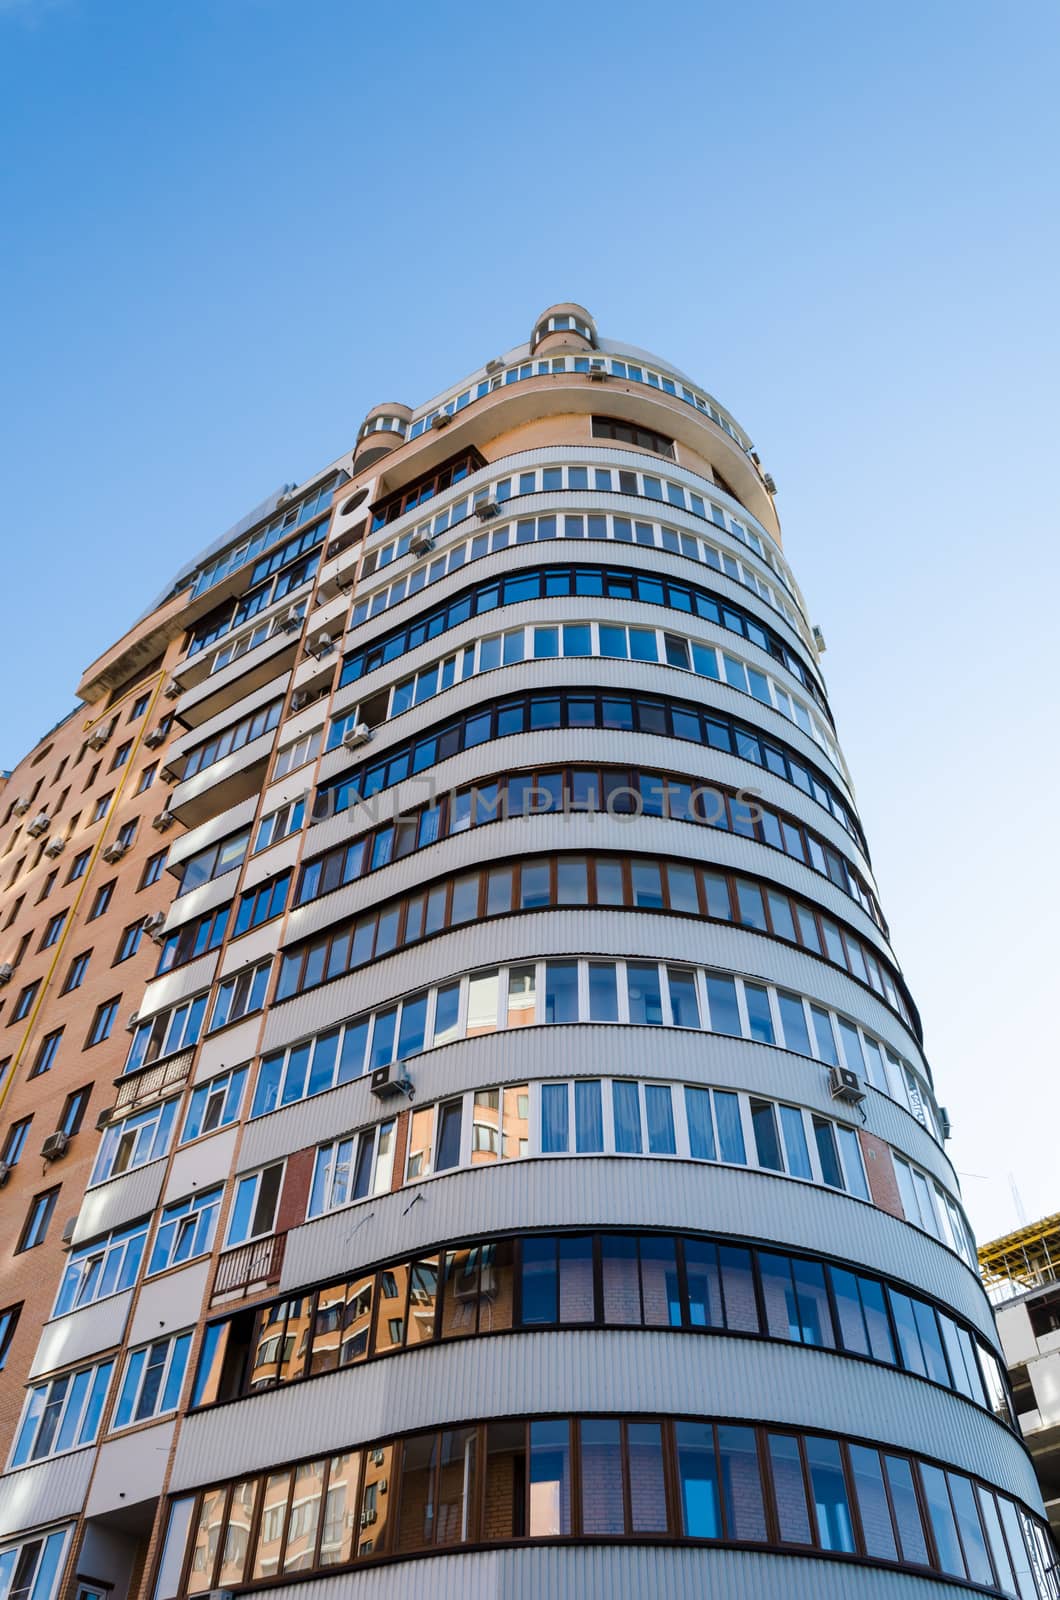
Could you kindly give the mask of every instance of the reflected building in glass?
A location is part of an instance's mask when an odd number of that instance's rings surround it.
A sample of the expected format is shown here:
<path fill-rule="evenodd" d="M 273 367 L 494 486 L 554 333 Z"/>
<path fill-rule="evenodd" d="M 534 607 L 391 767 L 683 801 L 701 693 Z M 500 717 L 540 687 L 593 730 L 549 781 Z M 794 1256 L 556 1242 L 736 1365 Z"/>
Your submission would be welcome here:
<path fill-rule="evenodd" d="M 301 486 L 285 489 L 184 569 L 143 624 L 166 642 L 167 695 L 179 728 L 165 755 L 169 896 L 84 1195 L 41 1332 L 1 1493 L 0 1600 L 50 1600 L 62 1593 L 163 1600 L 300 1587 L 308 1597 L 577 1595 L 939 1596 L 963 1589 L 1030 1600 L 1058 1594 L 1043 1506 L 1019 1432 L 914 1004 L 894 951 L 821 669 L 822 643 L 783 549 L 770 478 L 743 427 L 700 385 L 657 356 L 601 337 L 585 308 L 564 303 L 539 316 L 529 339 L 415 409 L 391 402 L 370 410 L 351 449 Z M 114 692 L 111 652 L 82 681 L 89 699 Z"/>

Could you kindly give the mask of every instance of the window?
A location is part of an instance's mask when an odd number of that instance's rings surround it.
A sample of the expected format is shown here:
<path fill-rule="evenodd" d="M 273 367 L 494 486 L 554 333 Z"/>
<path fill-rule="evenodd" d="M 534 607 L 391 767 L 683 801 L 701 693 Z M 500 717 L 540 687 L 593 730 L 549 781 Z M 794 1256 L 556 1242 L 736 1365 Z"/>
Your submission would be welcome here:
<path fill-rule="evenodd" d="M 149 706 L 151 697 L 150 692 L 146 692 L 136 697 L 129 711 L 127 720 L 130 722 L 138 720 L 145 714 Z"/>
<path fill-rule="evenodd" d="M 59 1130 L 72 1137 L 80 1131 L 84 1115 L 91 1097 L 92 1085 L 87 1085 L 68 1095 L 65 1100 L 59 1123 Z"/>
<path fill-rule="evenodd" d="M 17 1326 L 22 1308 L 22 1303 L 0 1310 L 0 1372 L 4 1369 Z"/>
<path fill-rule="evenodd" d="M 68 913 L 64 910 L 51 918 L 47 924 L 39 946 L 40 950 L 49 949 L 57 943 L 62 933 Z"/>
<path fill-rule="evenodd" d="M 91 1029 L 87 1038 L 85 1048 L 95 1045 L 109 1038 L 122 998 L 118 996 L 103 1003 L 97 1008 Z"/>
<path fill-rule="evenodd" d="M 264 1004 L 272 964 L 271 959 L 219 984 L 210 1024 L 210 1031 L 215 1031 L 231 1022 L 260 1010 Z"/>
<path fill-rule="evenodd" d="M 163 1210 L 147 1270 L 149 1275 L 157 1273 L 206 1253 L 211 1249 L 222 1197 L 222 1187 L 218 1186 L 184 1200 L 167 1205 Z"/>
<path fill-rule="evenodd" d="M 154 763 L 145 767 L 141 773 L 136 791 L 137 794 L 141 794 L 147 791 L 152 785 L 155 779 L 158 767 L 158 763 Z"/>
<path fill-rule="evenodd" d="M 171 1099 L 107 1127 L 103 1133 L 89 1183 L 96 1184 L 166 1155 L 178 1103 L 177 1099 Z"/>
<path fill-rule="evenodd" d="M 291 876 L 288 871 L 265 883 L 244 893 L 240 898 L 238 910 L 232 932 L 232 937 L 236 938 L 248 931 L 281 914 L 285 907 Z"/>
<path fill-rule="evenodd" d="M 177 1410 L 192 1339 L 192 1332 L 185 1332 L 133 1350 L 129 1354 L 111 1426 L 111 1431 Z"/>
<path fill-rule="evenodd" d="M 23 1150 L 33 1118 L 29 1116 L 11 1124 L 0 1151 L 0 1159 L 8 1168 L 17 1165 Z"/>
<path fill-rule="evenodd" d="M 102 820 L 108 811 L 113 795 L 113 790 L 99 797 L 93 807 L 90 816 L 90 825 Z"/>
<path fill-rule="evenodd" d="M 49 898 L 57 879 L 58 873 L 57 868 L 50 871 L 45 878 L 37 897 L 37 903 L 40 903 Z M 43 848 L 43 844 L 38 852 L 38 862 Z"/>
<path fill-rule="evenodd" d="M 44 1241 L 59 1193 L 59 1187 L 37 1194 L 32 1200 L 15 1252 L 20 1253 L 39 1245 Z"/>
<path fill-rule="evenodd" d="M 163 872 L 169 848 L 165 848 L 149 857 L 145 864 L 139 887 L 141 890 L 159 881 Z"/>
<path fill-rule="evenodd" d="M 91 848 L 80 851 L 74 856 L 67 879 L 68 884 L 81 878 L 86 872 L 91 855 Z"/>
<path fill-rule="evenodd" d="M 140 945 L 143 932 L 143 922 L 141 918 L 127 926 L 123 931 L 113 964 L 119 964 L 135 955 Z"/>
<path fill-rule="evenodd" d="M 199 1039 L 208 995 L 204 993 L 159 1012 L 137 1026 L 123 1072 L 129 1074 L 159 1058 L 193 1046 Z"/>
<path fill-rule="evenodd" d="M 218 948 L 223 941 L 226 933 L 230 907 L 226 905 L 215 911 L 210 911 L 166 935 L 162 943 L 156 974 L 161 974 Z"/>
<path fill-rule="evenodd" d="M 109 770 L 114 771 L 119 769 L 127 763 L 132 747 L 132 741 L 130 740 L 123 743 L 116 748 L 110 766 Z"/>
<path fill-rule="evenodd" d="M 43 1038 L 37 1052 L 29 1077 L 35 1078 L 50 1070 L 55 1062 L 59 1046 L 64 1030 L 60 1028 L 49 1033 Z"/>
<path fill-rule="evenodd" d="M 396 1123 L 390 1121 L 318 1148 L 307 1213 L 308 1218 L 316 1216 L 372 1194 L 384 1193 L 390 1189 L 393 1171 Z"/>
<path fill-rule="evenodd" d="M 319 753 L 323 731 L 318 729 L 280 750 L 276 759 L 273 775 L 273 781 L 314 760 Z"/>
<path fill-rule="evenodd" d="M 25 1019 L 32 1007 L 40 986 L 40 980 L 38 979 L 27 985 L 21 990 L 17 998 L 11 1017 L 11 1022 L 17 1022 Z"/>
<path fill-rule="evenodd" d="M 87 920 L 94 920 L 103 914 L 107 909 L 113 896 L 116 880 L 110 880 L 97 890 L 92 903 Z"/>
<path fill-rule="evenodd" d="M 484 458 L 473 449 L 448 460 L 428 475 L 415 481 L 373 505 L 371 531 L 375 532 L 393 522 L 405 512 L 424 504 L 486 465 Z"/>
<path fill-rule="evenodd" d="M 284 1163 L 279 1161 L 237 1181 L 226 1243 L 230 1247 L 269 1234 L 273 1230 L 284 1168 Z"/>
<path fill-rule="evenodd" d="M 191 1094 L 181 1136 L 181 1143 L 185 1143 L 230 1124 L 238 1119 L 248 1068 L 244 1066 L 222 1074 L 196 1087 Z"/>
<path fill-rule="evenodd" d="M 261 821 L 254 847 L 256 851 L 260 851 L 301 829 L 304 823 L 305 809 L 305 801 L 301 798 L 286 804 Z"/>
<path fill-rule="evenodd" d="M 177 869 L 181 875 L 178 897 L 190 892 L 198 887 L 239 867 L 245 858 L 250 838 L 250 829 L 243 830 L 191 856 Z"/>
<path fill-rule="evenodd" d="M 268 705 L 234 723 L 220 733 L 192 748 L 187 754 L 183 775 L 186 779 L 209 767 L 275 728 L 279 722 L 283 706 L 283 700 L 275 700 Z"/>
<path fill-rule="evenodd" d="M 138 825 L 138 819 L 131 819 L 121 825 L 113 842 L 125 851 L 130 849 L 135 841 Z"/>
<path fill-rule="evenodd" d="M 131 1287 L 137 1277 L 145 1245 L 149 1221 L 144 1220 L 113 1232 L 99 1240 L 81 1245 L 71 1250 L 67 1257 L 53 1315 L 58 1316 Z"/>
<path fill-rule="evenodd" d="M 61 993 L 68 993 L 80 987 L 85 979 L 91 955 L 91 950 L 78 954 L 72 961 L 62 988 Z"/>
<path fill-rule="evenodd" d="M 70 1531 L 68 1527 L 0 1550 L 0 1593 L 8 1600 L 55 1600 Z"/>
<path fill-rule="evenodd" d="M 21 1423 L 12 1453 L 10 1467 L 14 1468 L 69 1450 L 93 1443 L 98 1433 L 105 1397 L 113 1367 L 112 1360 L 97 1365 L 62 1374 L 30 1389 Z"/>
<path fill-rule="evenodd" d="M 593 415 L 592 420 L 592 438 L 604 439 L 645 449 L 671 460 L 676 459 L 673 440 L 642 427 L 615 419 Z"/>

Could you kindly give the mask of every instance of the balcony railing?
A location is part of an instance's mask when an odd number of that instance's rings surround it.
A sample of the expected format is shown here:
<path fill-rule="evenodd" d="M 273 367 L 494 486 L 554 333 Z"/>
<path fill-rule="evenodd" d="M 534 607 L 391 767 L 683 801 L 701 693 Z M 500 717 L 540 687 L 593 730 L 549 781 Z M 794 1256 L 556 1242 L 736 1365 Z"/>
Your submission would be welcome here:
<path fill-rule="evenodd" d="M 247 1290 L 259 1284 L 269 1285 L 278 1283 L 284 1257 L 287 1236 L 285 1232 L 239 1246 L 222 1254 L 218 1261 L 213 1291 L 214 1296 Z"/>
<path fill-rule="evenodd" d="M 183 1084 L 190 1074 L 194 1054 L 193 1050 L 185 1050 L 165 1061 L 141 1070 L 127 1078 L 117 1078 L 118 1090 L 114 1110 L 125 1110 L 141 1102 L 151 1099 L 169 1089 Z"/>

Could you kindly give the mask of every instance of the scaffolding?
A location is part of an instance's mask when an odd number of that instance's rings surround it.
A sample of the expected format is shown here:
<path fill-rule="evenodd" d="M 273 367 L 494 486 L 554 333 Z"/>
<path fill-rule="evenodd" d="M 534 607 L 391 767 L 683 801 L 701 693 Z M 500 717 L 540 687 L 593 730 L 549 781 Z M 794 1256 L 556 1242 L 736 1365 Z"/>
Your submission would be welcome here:
<path fill-rule="evenodd" d="M 1060 1212 L 1028 1225 L 980 1247 L 978 1254 L 982 1279 L 992 1301 L 996 1302 L 1016 1297 L 1060 1280 Z"/>

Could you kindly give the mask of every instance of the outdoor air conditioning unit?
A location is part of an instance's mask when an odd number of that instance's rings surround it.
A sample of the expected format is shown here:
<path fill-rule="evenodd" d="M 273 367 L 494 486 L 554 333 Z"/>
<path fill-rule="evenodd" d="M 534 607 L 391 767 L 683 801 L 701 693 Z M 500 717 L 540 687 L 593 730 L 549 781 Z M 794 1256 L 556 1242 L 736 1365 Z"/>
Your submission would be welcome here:
<path fill-rule="evenodd" d="M 107 1126 L 114 1111 L 115 1107 L 106 1107 L 99 1112 L 96 1118 L 95 1127 L 97 1131 L 101 1131 Z"/>
<path fill-rule="evenodd" d="M 166 913 L 162 911 L 156 911 L 146 916 L 142 923 L 142 930 L 157 943 L 162 943 L 164 936 L 162 932 L 166 919 Z"/>
<path fill-rule="evenodd" d="M 293 633 L 301 628 L 303 619 L 295 607 L 290 608 L 280 625 L 282 631 L 286 633 Z"/>
<path fill-rule="evenodd" d="M 4 985 L 10 982 L 14 974 L 14 967 L 12 963 L 5 962 L 0 965 L 0 985 Z"/>
<path fill-rule="evenodd" d="M 128 1016 L 125 1026 L 127 1032 L 134 1032 L 139 1022 L 139 1015 L 138 1011 L 134 1011 Z"/>
<path fill-rule="evenodd" d="M 441 430 L 450 425 L 453 419 L 451 414 L 443 410 L 437 413 L 432 419 L 431 424 L 432 429 Z"/>
<path fill-rule="evenodd" d="M 27 833 L 33 837 L 39 837 L 47 831 L 50 825 L 50 819 L 46 811 L 40 811 L 27 826 Z"/>
<path fill-rule="evenodd" d="M 486 362 L 485 367 L 485 372 L 492 375 L 504 369 L 504 361 L 500 358 L 494 358 Z"/>
<path fill-rule="evenodd" d="M 144 743 L 147 747 L 156 748 L 162 744 L 166 738 L 167 728 L 160 724 L 152 728 L 144 737 Z"/>
<path fill-rule="evenodd" d="M 0 1187 L 6 1184 L 10 1175 L 11 1168 L 10 1164 L 5 1161 L 0 1161 Z"/>
<path fill-rule="evenodd" d="M 952 1135 L 952 1124 L 947 1108 L 939 1106 L 938 1113 L 941 1133 L 944 1141 L 950 1139 Z"/>
<path fill-rule="evenodd" d="M 359 722 L 345 732 L 342 742 L 347 749 L 353 749 L 363 745 L 370 741 L 373 736 L 373 731 L 367 723 Z"/>
<path fill-rule="evenodd" d="M 311 697 L 309 691 L 302 689 L 294 692 L 291 696 L 288 710 L 292 713 L 299 711 L 309 704 Z"/>
<path fill-rule="evenodd" d="M 121 860 L 128 850 L 128 845 L 120 840 L 116 840 L 102 851 L 102 859 L 111 864 L 114 864 Z"/>
<path fill-rule="evenodd" d="M 500 503 L 495 496 L 489 495 L 474 506 L 475 513 L 482 520 L 491 520 L 499 514 L 501 508 Z"/>
<path fill-rule="evenodd" d="M 45 1160 L 50 1161 L 64 1156 L 69 1148 L 70 1136 L 62 1130 L 57 1130 L 48 1136 L 43 1143 L 41 1154 Z"/>
<path fill-rule="evenodd" d="M 597 358 L 589 360 L 588 374 L 591 381 L 605 381 L 609 376 L 606 362 L 602 359 Z"/>
<path fill-rule="evenodd" d="M 44 854 L 52 858 L 58 857 L 63 851 L 65 847 L 65 841 L 63 837 L 57 835 L 48 841 L 45 847 Z"/>
<path fill-rule="evenodd" d="M 15 801 L 12 808 L 13 814 L 19 816 L 23 815 L 28 811 L 31 804 L 31 799 L 27 796 L 21 795 Z"/>
<path fill-rule="evenodd" d="M 179 697 L 183 692 L 181 684 L 175 680 L 171 679 L 166 685 L 163 691 L 165 698 L 174 700 Z"/>
<path fill-rule="evenodd" d="M 156 831 L 163 832 L 167 830 L 173 823 L 175 819 L 172 813 L 166 809 L 163 810 L 152 819 L 151 825 Z"/>
<path fill-rule="evenodd" d="M 335 647 L 335 642 L 330 633 L 324 631 L 319 634 L 310 648 L 310 652 L 320 661 L 332 652 Z"/>
<path fill-rule="evenodd" d="M 776 483 L 773 477 L 769 472 L 763 473 L 763 482 L 768 494 L 775 496 L 777 489 Z"/>
<path fill-rule="evenodd" d="M 857 1074 L 849 1069 L 832 1065 L 829 1076 L 829 1085 L 832 1098 L 853 1105 L 860 1104 L 866 1097 Z"/>
<path fill-rule="evenodd" d="M 107 742 L 113 730 L 114 718 L 109 721 L 98 725 L 89 736 L 87 741 L 90 747 L 95 750 L 101 749 Z"/>
<path fill-rule="evenodd" d="M 425 555 L 435 549 L 435 539 L 428 533 L 416 534 L 410 542 L 409 548 L 411 553 L 417 556 Z"/>
<path fill-rule="evenodd" d="M 404 1069 L 404 1064 L 399 1062 L 385 1065 L 374 1070 L 371 1076 L 371 1092 L 382 1100 L 404 1095 L 411 1100 L 413 1096 L 413 1086 Z"/>
<path fill-rule="evenodd" d="M 825 653 L 827 646 L 823 632 L 819 626 L 814 625 L 812 629 L 813 640 L 817 650 L 820 653 Z"/>

